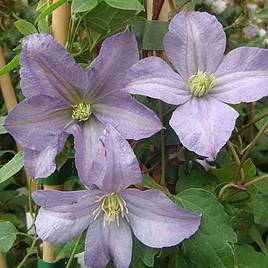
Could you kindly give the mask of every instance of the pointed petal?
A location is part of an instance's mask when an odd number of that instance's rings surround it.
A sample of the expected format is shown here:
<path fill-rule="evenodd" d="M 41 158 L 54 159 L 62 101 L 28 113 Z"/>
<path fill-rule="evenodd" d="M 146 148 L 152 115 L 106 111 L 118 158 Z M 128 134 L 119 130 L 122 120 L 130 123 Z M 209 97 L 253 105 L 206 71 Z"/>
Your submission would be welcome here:
<path fill-rule="evenodd" d="M 92 62 L 88 68 L 87 72 L 89 76 L 89 83 L 92 87 L 85 98 L 89 100 L 95 99 L 97 97 L 105 95 L 110 92 L 114 90 L 122 88 L 124 82 L 123 80 L 125 76 L 127 71 L 132 65 L 138 61 L 139 56 L 136 39 L 134 34 L 128 31 L 124 31 L 126 32 L 119 33 L 105 39 L 100 50 L 98 57 Z"/>
<path fill-rule="evenodd" d="M 104 134 L 101 139 L 99 143 L 99 147 L 88 176 L 88 184 L 94 184 L 104 191 L 109 192 L 117 192 L 128 187 L 130 185 L 135 184 L 141 181 L 142 177 L 141 172 L 138 161 L 132 149 L 129 144 L 113 127 L 109 125 L 106 129 Z"/>
<path fill-rule="evenodd" d="M 88 186 L 92 186 L 87 184 L 88 182 L 88 177 L 87 177 L 98 148 L 100 138 L 103 133 L 104 129 L 101 123 L 99 123 L 92 115 L 89 120 L 83 123 L 75 124 L 67 130 L 74 136 L 75 150 L 75 162 L 76 166 L 81 182 Z"/>
<path fill-rule="evenodd" d="M 23 40 L 23 46 L 21 56 L 21 67 L 20 71 L 21 81 L 21 87 L 25 96 L 27 97 L 39 94 L 62 97 L 70 103 L 75 104 L 81 99 L 88 85 L 88 79 L 86 73 L 74 60 L 64 47 L 57 42 L 51 35 L 45 34 L 35 34 L 27 37 Z"/>
<path fill-rule="evenodd" d="M 182 78 L 170 68 L 168 64 L 160 58 L 156 57 L 149 57 L 144 59 L 143 59 L 131 67 L 128 72 L 126 78 L 127 83 L 125 88 L 129 93 L 143 95 L 158 99 L 159 99 L 170 104 L 174 104 L 176 105 L 184 103 L 191 97 L 190 92 L 186 88 L 186 82 L 182 80 Z"/>
<path fill-rule="evenodd" d="M 154 189 L 143 191 L 135 189 L 127 189 L 121 194 L 126 203 L 129 211 L 128 217 L 129 219 L 129 223 L 136 237 L 143 243 L 148 246 L 157 248 L 173 246 L 188 238 L 196 232 L 200 224 L 201 216 L 178 207 L 167 197 L 161 192 Z"/>
<path fill-rule="evenodd" d="M 109 225 L 104 226 L 103 221 L 103 215 L 95 221 L 89 227 L 86 239 L 85 252 L 85 262 L 87 266 L 94 268 L 102 268 L 106 266 L 111 259 L 117 268 L 128 268 L 131 261 L 132 249 L 132 240 L 130 227 L 126 221 L 120 220 L 119 228 L 115 222 Z"/>
<path fill-rule="evenodd" d="M 87 191 L 67 192 L 48 190 L 47 191 L 41 190 L 33 193 L 32 196 L 34 200 L 37 204 L 42 206 L 37 216 L 35 223 L 37 234 L 41 239 L 55 244 L 64 243 L 72 239 L 81 232 L 86 229 L 92 220 L 92 212 L 97 208 L 96 197 L 100 192 L 96 190 L 92 191 Z"/>
<path fill-rule="evenodd" d="M 134 100 L 128 93 L 121 91 L 117 91 L 98 100 L 93 106 L 94 113 L 98 120 L 102 122 L 105 125 L 109 123 L 121 133 L 121 135 L 127 139 L 133 139 L 138 140 L 144 138 L 150 137 L 157 132 L 162 129 L 162 125 L 160 120 L 158 118 L 150 109 Z"/>
<path fill-rule="evenodd" d="M 169 59 L 176 68 L 180 75 L 187 81 L 190 76 L 197 73 L 198 70 L 204 71 L 210 74 L 215 72 L 223 57 L 226 45 L 226 36 L 222 26 L 216 17 L 205 12 L 180 12 L 171 20 L 168 33 L 165 36 L 163 41 L 165 49 Z"/>
<path fill-rule="evenodd" d="M 235 125 L 236 120 L 239 115 L 233 108 L 209 96 L 199 98 L 194 97 L 186 103 L 180 106 L 174 111 L 170 121 L 170 124 L 177 134 L 182 144 L 188 149 L 200 155 L 215 159 L 219 150 L 223 147 L 230 137 Z"/>
<path fill-rule="evenodd" d="M 56 163 L 55 158 L 57 154 L 61 151 L 64 146 L 65 143 L 68 136 L 68 135 L 64 134 L 59 138 L 59 142 L 55 145 L 51 145 L 40 151 L 28 149 L 26 147 L 24 150 L 24 166 L 28 175 L 29 175 L 33 178 L 45 178 L 49 176 L 55 171 L 56 167 Z"/>
<path fill-rule="evenodd" d="M 15 107 L 9 114 L 4 124 L 5 127 L 8 131 L 23 147 L 34 150 L 38 150 L 40 151 L 44 149 L 49 145 L 53 145 L 57 144 L 59 136 L 63 131 L 64 127 L 72 120 L 72 112 L 70 107 L 59 99 L 55 99 L 51 97 L 43 95 L 39 95 L 28 98 L 17 105 Z"/>
<path fill-rule="evenodd" d="M 46 208 L 51 208 L 55 207 L 57 211 L 57 207 L 62 205 L 62 208 L 73 204 L 77 202 L 77 200 L 88 194 L 88 190 L 80 191 L 69 191 L 45 190 L 39 190 L 32 193 L 32 197 L 34 201 L 38 206 Z"/>
<path fill-rule="evenodd" d="M 211 95 L 221 101 L 232 104 L 236 104 L 242 102 L 251 102 L 256 101 L 268 95 L 268 53 L 267 49 L 245 47 L 241 47 L 233 50 L 227 54 L 222 63 L 219 67 L 216 73 L 217 80 L 216 81 L 216 85 L 211 91 Z"/>

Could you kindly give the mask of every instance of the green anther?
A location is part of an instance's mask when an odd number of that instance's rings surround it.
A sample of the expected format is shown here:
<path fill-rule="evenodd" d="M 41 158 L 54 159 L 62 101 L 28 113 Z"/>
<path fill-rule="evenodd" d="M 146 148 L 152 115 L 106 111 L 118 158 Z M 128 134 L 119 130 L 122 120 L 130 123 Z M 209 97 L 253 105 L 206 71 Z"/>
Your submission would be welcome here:
<path fill-rule="evenodd" d="M 198 71 L 197 74 L 191 76 L 188 81 L 188 88 L 193 95 L 197 97 L 200 97 L 206 94 L 207 94 L 208 91 L 215 86 L 215 83 L 216 79 L 215 75 L 207 75 L 206 72 Z"/>
<path fill-rule="evenodd" d="M 93 212 L 94 218 L 94 220 L 96 220 L 102 211 L 105 215 L 104 220 L 104 226 L 107 222 L 108 225 L 116 220 L 117 224 L 118 225 L 119 225 L 119 221 L 120 215 L 123 219 L 125 217 L 128 221 L 127 213 L 128 215 L 128 210 L 125 201 L 115 193 L 110 193 L 108 194 L 97 198 L 96 202 L 100 203 L 99 204 L 99 207 Z"/>
<path fill-rule="evenodd" d="M 82 102 L 74 106 L 73 109 L 72 118 L 79 121 L 79 122 L 86 121 L 87 121 L 92 113 L 91 106 L 92 105 L 88 104 Z"/>

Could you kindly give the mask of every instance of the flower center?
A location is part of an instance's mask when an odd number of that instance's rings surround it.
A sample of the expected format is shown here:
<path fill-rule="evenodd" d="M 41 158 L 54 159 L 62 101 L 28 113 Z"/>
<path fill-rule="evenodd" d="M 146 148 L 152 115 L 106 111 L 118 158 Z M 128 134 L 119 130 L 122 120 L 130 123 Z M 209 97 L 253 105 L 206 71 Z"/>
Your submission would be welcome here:
<path fill-rule="evenodd" d="M 105 215 L 104 220 L 104 227 L 107 222 L 108 225 L 116 220 L 118 227 L 119 225 L 119 221 L 120 215 L 123 219 L 124 217 L 128 220 L 128 216 L 127 218 L 128 210 L 126 204 L 126 202 L 119 196 L 115 193 L 110 193 L 101 197 L 97 197 L 96 202 L 100 204 L 99 205 L 97 209 L 93 212 L 94 218 L 94 220 L 96 220 L 102 211 Z"/>
<path fill-rule="evenodd" d="M 197 97 L 200 97 L 206 94 L 211 88 L 215 86 L 215 82 L 216 78 L 215 75 L 207 75 L 206 72 L 198 71 L 197 74 L 191 76 L 188 81 L 188 88 L 192 94 L 193 95 Z"/>
<path fill-rule="evenodd" d="M 83 102 L 78 104 L 73 107 L 72 118 L 78 120 L 79 122 L 83 121 L 87 121 L 92 113 L 91 106 L 90 104 L 87 104 Z"/>

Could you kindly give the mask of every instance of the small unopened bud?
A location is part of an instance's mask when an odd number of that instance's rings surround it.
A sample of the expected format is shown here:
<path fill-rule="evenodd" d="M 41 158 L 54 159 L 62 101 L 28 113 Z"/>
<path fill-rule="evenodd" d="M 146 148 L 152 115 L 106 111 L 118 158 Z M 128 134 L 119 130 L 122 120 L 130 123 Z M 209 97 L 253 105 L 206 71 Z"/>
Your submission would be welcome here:
<path fill-rule="evenodd" d="M 258 6 L 256 6 L 258 5 L 253 3 L 249 3 L 248 2 L 247 7 L 250 12 L 254 12 L 254 14 L 256 10 Z"/>
<path fill-rule="evenodd" d="M 212 10 L 215 14 L 219 14 L 223 12 L 227 7 L 227 5 L 226 1 L 222 0 L 216 0 L 218 1 L 214 1 L 211 5 Z"/>
<path fill-rule="evenodd" d="M 266 30 L 262 29 L 260 29 L 258 30 L 258 34 L 260 37 L 264 37 L 266 33 Z"/>
<path fill-rule="evenodd" d="M 268 45 L 268 39 L 264 39 L 263 42 L 265 45 Z"/>

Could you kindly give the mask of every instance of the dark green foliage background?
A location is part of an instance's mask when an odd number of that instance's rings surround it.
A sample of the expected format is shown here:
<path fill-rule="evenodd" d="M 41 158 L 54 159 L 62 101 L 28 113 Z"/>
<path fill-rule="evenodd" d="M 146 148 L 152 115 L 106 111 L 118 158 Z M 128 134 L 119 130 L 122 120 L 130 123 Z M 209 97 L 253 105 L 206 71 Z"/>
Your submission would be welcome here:
<path fill-rule="evenodd" d="M 268 268 L 268 252 L 266 243 L 268 226 L 268 179 L 241 189 L 232 186 L 223 188 L 235 181 L 237 165 L 227 147 L 222 149 L 215 162 L 209 164 L 214 167 L 207 172 L 196 160 L 201 158 L 183 147 L 168 123 L 173 107 L 163 103 L 164 114 L 166 157 L 166 187 L 158 185 L 160 170 L 160 134 L 139 142 L 131 143 L 140 162 L 144 175 L 144 179 L 141 186 L 145 188 L 156 188 L 166 193 L 177 205 L 203 215 L 201 227 L 197 233 L 179 246 L 159 250 L 146 247 L 135 239 L 131 268 L 155 267 L 163 268 Z M 97 55 L 100 44 L 107 37 L 128 27 L 136 34 L 141 54 L 146 50 L 162 51 L 162 38 L 167 29 L 168 24 L 163 22 L 147 22 L 142 0 L 73 0 L 71 4 L 73 13 L 70 28 L 67 49 L 83 67 L 87 66 Z M 30 198 L 30 188 L 22 178 L 22 173 L 17 173 L 22 167 L 22 153 L 17 153 L 14 141 L 2 126 L 7 110 L 1 97 L 0 105 L 0 252 L 6 253 L 9 267 L 16 267 L 23 259 L 28 254 L 22 267 L 32 268 L 36 267 L 38 249 L 35 244 L 36 235 L 28 234 L 25 219 L 25 211 L 34 212 L 35 207 Z M 37 32 L 51 32 L 51 14 L 54 6 L 47 7 L 47 0 L 10 1 L 0 0 L 0 46 L 4 48 L 9 64 L 0 70 L 0 75 L 9 72 L 17 92 L 17 96 L 20 101 L 24 98 L 19 88 L 19 56 L 21 47 L 20 42 L 24 36 Z M 256 22 L 256 18 L 250 17 L 244 1 L 236 1 L 217 17 L 226 29 L 228 40 L 228 50 L 241 46 L 255 46 L 263 48 L 267 46 L 264 41 L 268 36 L 248 38 L 243 31 L 243 27 Z M 242 104 L 234 106 L 240 114 L 236 130 L 231 140 L 239 156 L 242 151 L 251 141 L 250 135 L 255 136 L 267 120 L 268 110 L 268 99 L 264 98 L 252 106 Z M 268 173 L 268 129 L 257 142 L 243 168 L 247 182 Z M 198 10 L 211 12 L 213 11 L 200 0 L 184 1 L 178 0 L 176 10 Z M 258 6 L 256 13 L 258 26 L 267 30 L 268 16 L 268 5 L 261 1 L 254 1 Z M 69 139 L 65 149 L 57 158 L 58 169 L 66 167 L 68 159 L 73 160 L 73 141 Z M 55 254 L 58 261 L 70 257 L 77 239 L 66 244 L 57 246 Z M 65 190 L 82 189 L 75 174 L 69 174 L 65 183 Z M 143 97 L 137 97 L 138 100 L 157 112 L 156 101 Z M 263 118 L 241 132 L 240 138 L 236 133 L 240 131 L 253 119 L 263 114 Z M 76 249 L 76 253 L 83 252 L 83 240 Z M 106 267 L 113 267 L 112 263 Z"/>

